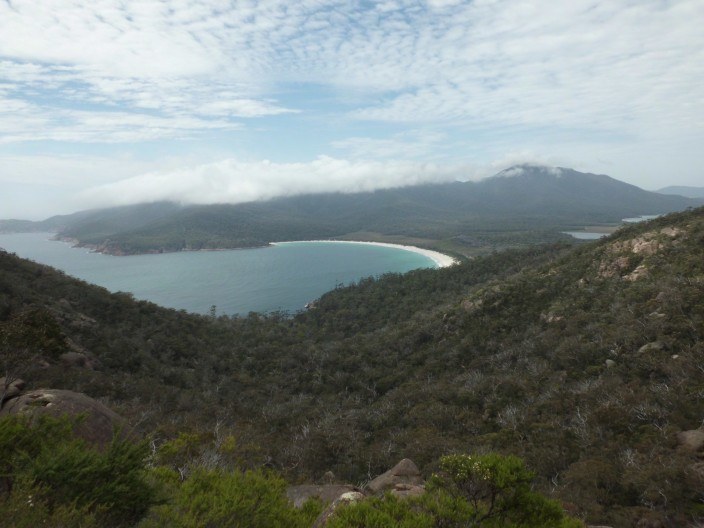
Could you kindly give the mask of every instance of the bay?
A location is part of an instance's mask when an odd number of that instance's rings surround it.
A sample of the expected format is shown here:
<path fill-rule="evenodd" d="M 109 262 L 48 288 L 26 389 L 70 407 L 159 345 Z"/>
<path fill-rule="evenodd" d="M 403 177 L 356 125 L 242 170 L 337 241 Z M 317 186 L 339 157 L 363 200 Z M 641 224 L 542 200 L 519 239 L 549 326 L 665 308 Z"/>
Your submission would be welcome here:
<path fill-rule="evenodd" d="M 138 299 L 148 300 L 163 306 L 204 314 L 214 305 L 218 314 L 243 315 L 250 312 L 295 311 L 303 309 L 306 304 L 338 286 L 355 282 L 362 278 L 390 272 L 406 272 L 414 269 L 436 267 L 435 262 L 427 256 L 396 248 L 349 243 L 299 242 L 252 249 L 188 252 L 113 257 L 80 248 L 72 248 L 69 244 L 50 240 L 51 233 L 0 234 L 0 247 L 21 257 L 57 268 L 70 275 L 104 287 L 113 292 L 130 292 Z"/>

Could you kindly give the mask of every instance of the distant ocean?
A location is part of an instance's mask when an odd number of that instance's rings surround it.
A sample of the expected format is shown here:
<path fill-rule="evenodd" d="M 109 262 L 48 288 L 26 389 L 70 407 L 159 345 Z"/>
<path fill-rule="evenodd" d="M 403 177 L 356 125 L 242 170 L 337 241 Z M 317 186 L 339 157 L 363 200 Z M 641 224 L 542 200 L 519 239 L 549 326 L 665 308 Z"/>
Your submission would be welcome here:
<path fill-rule="evenodd" d="M 244 315 L 250 312 L 268 312 L 280 310 L 294 312 L 303 309 L 306 304 L 339 285 L 346 285 L 368 276 L 376 276 L 389 272 L 405 272 L 415 269 L 436 267 L 435 261 L 426 256 L 400 249 L 358 244 L 299 242 L 263 248 L 217 251 L 186 252 L 118 257 L 89 252 L 85 249 L 71 247 L 67 243 L 50 241 L 50 233 L 0 234 L 0 247 L 21 257 L 57 268 L 70 275 L 104 287 L 111 291 L 131 292 L 137 299 L 148 300 L 163 306 L 204 314 L 214 305 L 217 314 Z"/>

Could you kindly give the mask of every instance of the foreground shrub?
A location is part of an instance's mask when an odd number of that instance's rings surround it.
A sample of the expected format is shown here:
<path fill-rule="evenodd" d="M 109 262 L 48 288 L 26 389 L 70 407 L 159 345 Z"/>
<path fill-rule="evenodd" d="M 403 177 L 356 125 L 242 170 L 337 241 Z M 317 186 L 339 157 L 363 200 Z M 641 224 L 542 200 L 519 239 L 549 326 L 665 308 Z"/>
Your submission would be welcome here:
<path fill-rule="evenodd" d="M 98 514 L 95 509 L 88 506 L 81 507 L 74 504 L 51 504 L 46 498 L 50 493 L 45 489 L 23 481 L 15 482 L 12 494 L 4 496 L 0 501 L 0 526 L 16 528 L 34 528 L 41 526 L 68 528 L 100 528 L 105 525 L 98 521 Z"/>
<path fill-rule="evenodd" d="M 19 504 L 26 504 L 33 512 L 32 517 L 46 515 L 44 524 L 55 526 L 70 526 L 71 515 L 83 516 L 87 524 L 94 515 L 101 526 L 128 526 L 137 522 L 155 501 L 155 490 L 148 482 L 144 462 L 147 455 L 147 444 L 141 443 L 135 444 L 116 436 L 106 450 L 100 451 L 73 435 L 74 420 L 39 417 L 31 421 L 25 417 L 8 416 L 0 419 L 0 469 L 2 476 L 0 487 L 3 492 L 0 498 L 2 511 L 20 513 Z M 70 519 L 61 523 L 48 521 L 58 515 Z"/>
<path fill-rule="evenodd" d="M 140 528 L 153 528 L 166 526 L 178 528 L 199 528 L 205 526 L 255 528 L 308 528 L 322 510 L 319 503 L 310 502 L 301 510 L 295 509 L 285 496 L 286 482 L 278 476 L 261 471 L 233 471 L 197 469 L 184 481 L 180 482 L 178 473 L 164 467 L 155 469 L 154 474 L 162 484 L 168 495 L 166 504 L 154 507 L 147 518 L 140 524 Z"/>
<path fill-rule="evenodd" d="M 342 508 L 334 515 L 328 526 L 332 528 L 390 528 L 394 527 L 415 528 L 435 527 L 450 528 L 480 527 L 485 528 L 577 528 L 583 526 L 581 522 L 566 516 L 559 504 L 531 490 L 532 474 L 518 457 L 491 454 L 482 456 L 452 455 L 443 457 L 440 464 L 442 472 L 432 477 L 428 484 L 426 493 L 419 498 L 400 500 L 391 495 Z"/>

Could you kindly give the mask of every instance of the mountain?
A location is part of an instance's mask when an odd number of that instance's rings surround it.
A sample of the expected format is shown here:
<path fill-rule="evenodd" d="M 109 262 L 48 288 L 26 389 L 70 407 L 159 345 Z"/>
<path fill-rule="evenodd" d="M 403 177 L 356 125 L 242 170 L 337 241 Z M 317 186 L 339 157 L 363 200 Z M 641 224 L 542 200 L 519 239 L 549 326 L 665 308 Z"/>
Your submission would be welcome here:
<path fill-rule="evenodd" d="M 704 187 L 682 186 L 670 186 L 657 190 L 656 192 L 667 195 L 677 195 L 692 198 L 704 198 Z"/>
<path fill-rule="evenodd" d="M 83 230 L 90 236 L 101 237 L 119 231 L 124 231 L 138 228 L 165 217 L 173 214 L 182 209 L 180 205 L 168 202 L 154 202 L 154 203 L 125 206 L 102 209 L 87 210 L 65 215 L 56 215 L 42 221 L 12 220 L 0 220 L 0 232 L 62 232 L 68 229 L 78 229 Z"/>
<path fill-rule="evenodd" d="M 400 241 L 463 253 L 467 246 L 499 247 L 539 241 L 559 240 L 561 230 L 603 223 L 618 224 L 623 217 L 645 214 L 661 214 L 699 205 L 704 201 L 649 192 L 606 176 L 582 173 L 569 169 L 523 165 L 510 168 L 481 182 L 459 182 L 416 186 L 354 194 L 333 193 L 280 198 L 267 201 L 231 205 L 227 204 L 182 206 L 166 203 L 155 203 L 85 212 L 74 215 L 49 219 L 38 225 L 56 228 L 61 236 L 109 253 L 124 254 L 215 248 L 254 247 L 277 241 L 328 238 L 347 238 Z"/>
<path fill-rule="evenodd" d="M 169 310 L 83 283 L 52 269 L 0 252 L 0 370 L 12 368 L 34 388 L 49 387 L 79 391 L 107 402 L 155 442 L 176 438 L 172 455 L 214 460 L 213 442 L 233 436 L 228 453 L 243 467 L 275 467 L 292 480 L 317 480 L 328 470 L 347 482 L 362 482 L 408 456 L 427 474 L 437 471 L 436 461 L 442 454 L 496 452 L 521 456 L 537 477 L 534 485 L 591 524 L 614 526 L 684 526 L 702 521 L 700 490 L 704 487 L 702 431 L 704 372 L 700 365 L 704 352 L 704 207 L 624 227 L 606 239 L 577 246 L 553 245 L 495 253 L 440 270 L 424 270 L 367 280 L 323 295 L 314 308 L 293 318 L 252 314 L 244 318 L 206 317 Z"/>

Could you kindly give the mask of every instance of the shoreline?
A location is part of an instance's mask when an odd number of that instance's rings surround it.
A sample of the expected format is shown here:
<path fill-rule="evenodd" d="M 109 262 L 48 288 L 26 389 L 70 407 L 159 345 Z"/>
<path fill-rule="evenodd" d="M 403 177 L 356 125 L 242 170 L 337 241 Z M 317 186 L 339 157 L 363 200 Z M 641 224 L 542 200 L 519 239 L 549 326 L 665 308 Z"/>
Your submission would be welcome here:
<path fill-rule="evenodd" d="M 415 246 L 383 242 L 321 239 L 273 242 L 260 246 L 229 248 L 209 248 L 191 249 L 187 248 L 171 251 L 155 250 L 139 253 L 126 253 L 111 251 L 107 248 L 98 245 L 81 243 L 76 239 L 53 234 L 48 240 L 66 243 L 76 249 L 84 249 L 91 253 L 95 253 L 118 257 L 125 256 L 160 254 L 184 252 L 201 252 L 258 249 L 278 245 L 297 243 L 328 243 L 359 244 L 400 249 L 429 257 L 436 265 L 437 269 L 451 266 L 459 263 L 459 260 L 446 254 L 434 250 L 426 249 Z"/>
<path fill-rule="evenodd" d="M 444 268 L 460 263 L 457 259 L 443 253 L 436 251 L 413 246 L 390 243 L 383 242 L 361 241 L 335 240 L 323 240 L 306 240 L 294 241 L 272 242 L 269 245 L 280 245 L 296 243 L 330 243 L 353 244 L 360 244 L 392 248 L 397 249 L 401 249 L 428 257 L 435 262 L 437 268 Z"/>

